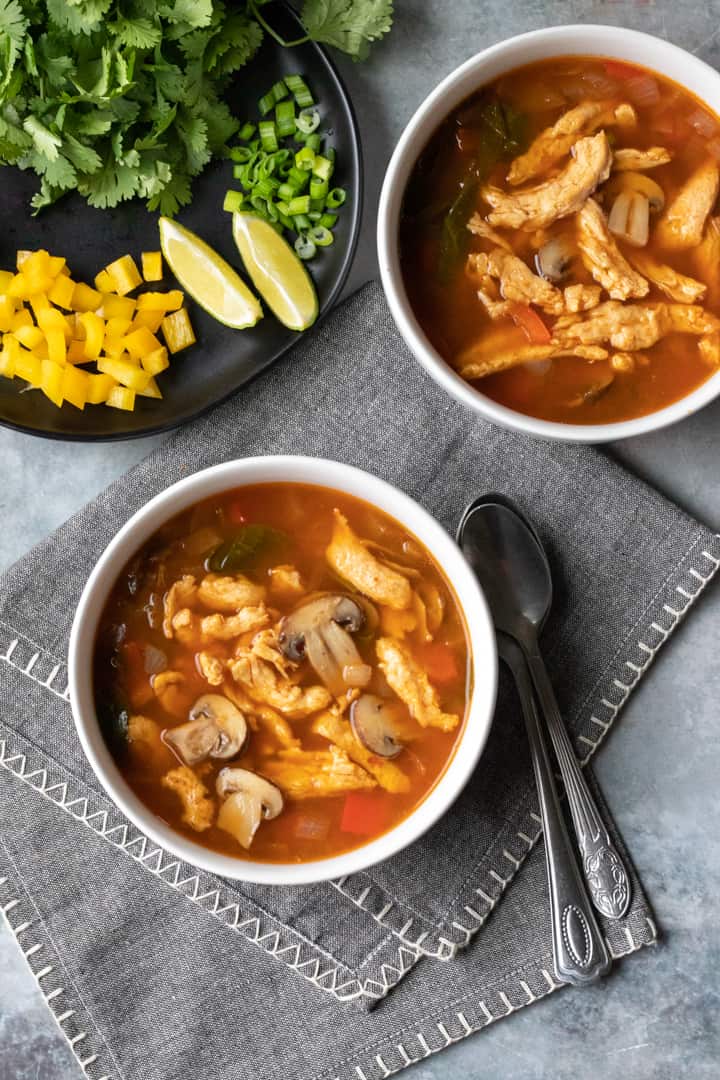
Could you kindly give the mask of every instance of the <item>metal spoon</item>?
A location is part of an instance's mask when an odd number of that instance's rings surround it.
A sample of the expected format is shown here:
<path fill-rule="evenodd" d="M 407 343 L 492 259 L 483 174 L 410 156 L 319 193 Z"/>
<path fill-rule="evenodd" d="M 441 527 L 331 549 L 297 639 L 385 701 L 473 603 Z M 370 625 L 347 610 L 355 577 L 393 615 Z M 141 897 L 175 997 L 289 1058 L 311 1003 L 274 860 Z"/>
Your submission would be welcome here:
<path fill-rule="evenodd" d="M 576 757 L 565 726 L 539 649 L 538 636 L 552 604 L 552 578 L 547 558 L 536 530 L 508 498 L 494 494 L 475 500 L 466 510 L 460 527 L 465 537 L 466 555 L 479 573 L 480 564 L 494 567 L 482 577 L 485 591 L 492 590 L 491 606 L 497 626 L 515 639 L 522 648 L 561 770 L 575 831 L 582 857 L 582 867 L 595 908 L 609 918 L 621 918 L 628 909 L 630 901 L 630 880 L 623 862 L 608 834 Z"/>
<path fill-rule="evenodd" d="M 478 500 L 467 509 L 458 531 L 458 542 L 482 584 L 496 625 L 499 654 L 511 670 L 516 682 L 528 734 L 539 799 L 545 843 L 545 853 L 550 902 L 554 971 L 560 981 L 580 985 L 594 980 L 609 971 L 610 959 L 575 858 L 560 807 L 548 750 L 538 712 L 526 660 L 520 646 L 501 626 L 505 603 L 503 583 L 506 572 L 503 559 L 498 560 L 496 546 L 488 541 L 485 517 Z"/>

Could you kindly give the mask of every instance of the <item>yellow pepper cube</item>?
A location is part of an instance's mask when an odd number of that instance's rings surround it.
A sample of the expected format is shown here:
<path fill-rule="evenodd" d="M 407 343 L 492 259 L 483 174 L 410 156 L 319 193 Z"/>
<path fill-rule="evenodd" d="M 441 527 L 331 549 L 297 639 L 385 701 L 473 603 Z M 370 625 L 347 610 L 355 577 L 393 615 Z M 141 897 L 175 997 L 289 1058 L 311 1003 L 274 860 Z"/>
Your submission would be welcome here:
<path fill-rule="evenodd" d="M 128 411 L 133 411 L 135 404 L 135 390 L 119 386 L 115 386 L 110 392 L 106 400 L 106 404 L 111 407 Z"/>
<path fill-rule="evenodd" d="M 142 252 L 141 257 L 143 278 L 146 282 L 162 280 L 163 274 L 162 259 L 162 255 L 160 251 L 155 251 L 151 252 Z"/>
<path fill-rule="evenodd" d="M 51 331 L 56 331 L 72 338 L 72 328 L 67 318 L 58 310 L 49 305 L 46 307 L 40 307 L 36 314 L 37 321 L 39 326 L 46 334 Z"/>
<path fill-rule="evenodd" d="M 130 328 L 131 324 L 131 319 L 123 317 L 116 317 L 107 318 L 106 325 L 106 335 L 110 337 L 124 337 Z"/>
<path fill-rule="evenodd" d="M 102 302 L 102 294 L 97 290 L 92 288 L 84 282 L 77 282 L 74 287 L 72 298 L 72 308 L 76 311 L 80 312 L 87 311 L 94 311 L 98 309 Z"/>
<path fill-rule="evenodd" d="M 56 277 L 61 274 L 69 276 L 69 269 L 67 266 L 65 258 L 57 256 L 50 256 L 48 271 L 51 277 Z"/>
<path fill-rule="evenodd" d="M 34 293 L 29 296 L 29 304 L 37 321 L 40 313 L 48 310 L 52 310 L 52 308 L 46 294 L 42 293 Z"/>
<path fill-rule="evenodd" d="M 17 358 L 15 364 L 15 374 L 22 378 L 35 387 L 39 387 L 41 383 L 42 373 L 42 361 L 40 357 L 35 354 L 19 348 Z"/>
<path fill-rule="evenodd" d="M 3 347 L 0 353 L 0 373 L 11 379 L 17 373 L 17 362 L 22 351 L 16 339 L 10 336 L 6 336 L 3 340 Z"/>
<path fill-rule="evenodd" d="M 14 332 L 14 336 L 21 345 L 30 350 L 34 350 L 44 339 L 43 331 L 39 327 L 32 325 L 25 325 L 20 327 Z"/>
<path fill-rule="evenodd" d="M 188 313 L 184 307 L 164 317 L 161 327 L 168 348 L 171 353 L 175 353 L 184 349 L 195 343 L 196 339 Z"/>
<path fill-rule="evenodd" d="M 65 337 L 61 330 L 51 330 L 46 333 L 47 348 L 49 360 L 60 365 L 65 365 L 67 351 Z"/>
<path fill-rule="evenodd" d="M 11 297 L 5 296 L 0 296 L 0 332 L 6 332 L 11 330 L 13 320 L 15 313 L 15 303 Z"/>
<path fill-rule="evenodd" d="M 71 278 L 60 273 L 55 279 L 51 287 L 48 292 L 48 298 L 53 304 L 66 309 L 72 309 L 72 305 L 75 285 Z"/>
<path fill-rule="evenodd" d="M 47 293 L 53 282 L 53 276 L 51 272 L 50 254 L 46 251 L 41 249 L 32 253 L 22 264 L 22 273 L 27 282 L 30 294 Z"/>
<path fill-rule="evenodd" d="M 155 333 L 159 330 L 165 313 L 161 311 L 144 310 L 142 311 L 137 311 L 130 327 L 131 332 L 140 328 L 145 327 L 153 333 Z"/>
<path fill-rule="evenodd" d="M 105 322 L 100 316 L 93 312 L 85 312 L 80 315 L 80 320 L 85 330 L 84 352 L 86 360 L 95 360 L 99 355 L 103 345 L 105 330 Z"/>
<path fill-rule="evenodd" d="M 29 250 L 18 249 L 16 257 L 16 267 L 19 272 L 23 265 L 30 257 L 34 253 Z"/>
<path fill-rule="evenodd" d="M 97 362 L 98 371 L 110 375 L 121 384 L 134 390 L 145 390 L 150 380 L 151 376 L 137 365 L 120 357 L 100 357 Z"/>
<path fill-rule="evenodd" d="M 110 356 L 119 356 L 126 352 L 124 337 L 119 337 L 113 338 L 106 335 L 103 344 L 102 352 Z"/>
<path fill-rule="evenodd" d="M 169 361 L 167 349 L 163 346 L 144 356 L 139 359 L 144 370 L 153 376 L 158 374 L 169 367 Z"/>
<path fill-rule="evenodd" d="M 161 348 L 161 343 L 146 327 L 142 327 L 127 335 L 125 342 L 125 347 L 132 357 L 139 360 L 143 356 Z"/>
<path fill-rule="evenodd" d="M 112 280 L 106 270 L 101 270 L 94 279 L 95 288 L 102 293 L 109 293 L 114 291 L 114 288 Z"/>
<path fill-rule="evenodd" d="M 59 408 L 63 402 L 62 386 L 63 378 L 63 366 L 48 358 L 41 361 L 41 375 L 40 388 L 45 395 L 51 401 Z"/>
<path fill-rule="evenodd" d="M 123 297 L 107 293 L 103 293 L 102 298 L 102 307 L 103 315 L 106 319 L 115 318 L 125 318 L 132 321 L 136 307 L 136 301 L 128 297 Z"/>
<path fill-rule="evenodd" d="M 28 282 L 23 273 L 21 272 L 13 276 L 6 288 L 5 294 L 16 299 L 29 299 L 30 293 Z"/>
<path fill-rule="evenodd" d="M 107 266 L 105 269 L 112 282 L 113 290 L 121 296 L 126 295 L 142 283 L 142 278 L 134 259 L 129 255 L 124 255 Z"/>
<path fill-rule="evenodd" d="M 141 396 L 156 399 L 162 399 L 163 395 L 154 377 L 152 377 L 145 389 L 141 391 L 137 391 L 138 396 Z"/>
<path fill-rule="evenodd" d="M 61 388 L 63 398 L 82 411 L 87 401 L 87 395 L 89 376 L 87 372 L 68 365 L 64 367 Z"/>
<path fill-rule="evenodd" d="M 81 340 L 75 339 L 67 347 L 66 361 L 70 364 L 84 364 L 88 361 L 85 355 L 85 343 Z"/>
<path fill-rule="evenodd" d="M 7 288 L 15 275 L 10 271 L 0 270 L 0 295 L 4 295 Z"/>
<path fill-rule="evenodd" d="M 179 290 L 171 290 L 167 292 L 147 292 L 138 297 L 137 305 L 139 311 L 144 311 L 149 310 L 167 312 L 177 310 L 182 306 L 184 298 L 183 293 Z"/>
<path fill-rule="evenodd" d="M 89 373 L 88 378 L 87 393 L 86 400 L 88 404 L 98 404 L 105 403 L 110 393 L 118 384 L 110 375 L 102 373 L 99 374 Z"/>
<path fill-rule="evenodd" d="M 22 308 L 16 312 L 12 320 L 11 330 L 15 331 L 22 326 L 29 325 L 34 325 L 31 313 L 28 309 Z"/>

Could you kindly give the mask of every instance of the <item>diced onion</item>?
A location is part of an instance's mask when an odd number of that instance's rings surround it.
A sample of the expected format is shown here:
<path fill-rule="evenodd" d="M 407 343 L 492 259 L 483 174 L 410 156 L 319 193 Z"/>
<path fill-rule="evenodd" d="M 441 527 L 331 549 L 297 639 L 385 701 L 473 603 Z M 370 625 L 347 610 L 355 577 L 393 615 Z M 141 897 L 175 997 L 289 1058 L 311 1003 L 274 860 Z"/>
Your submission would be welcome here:
<path fill-rule="evenodd" d="M 657 81 L 653 78 L 647 75 L 642 74 L 628 79 L 624 84 L 626 92 L 634 104 L 643 107 L 657 104 L 660 100 L 660 91 Z"/>
<path fill-rule="evenodd" d="M 532 374 L 538 376 L 543 376 L 549 372 L 552 366 L 552 360 L 550 359 L 536 361 L 523 363 L 522 367 Z"/>
<path fill-rule="evenodd" d="M 642 247 L 647 244 L 649 232 L 649 202 L 646 196 L 637 192 L 623 191 L 617 197 L 611 209 L 608 221 L 608 227 L 611 232 L 634 246 Z"/>
<path fill-rule="evenodd" d="M 687 123 L 699 134 L 704 137 L 710 138 L 714 136 L 718 133 L 718 125 L 715 119 L 708 114 L 705 110 L 697 109 L 690 114 L 687 118 Z"/>
<path fill-rule="evenodd" d="M 366 687 L 372 676 L 372 668 L 366 664 L 349 664 L 344 667 L 343 672 L 343 681 L 350 687 Z"/>

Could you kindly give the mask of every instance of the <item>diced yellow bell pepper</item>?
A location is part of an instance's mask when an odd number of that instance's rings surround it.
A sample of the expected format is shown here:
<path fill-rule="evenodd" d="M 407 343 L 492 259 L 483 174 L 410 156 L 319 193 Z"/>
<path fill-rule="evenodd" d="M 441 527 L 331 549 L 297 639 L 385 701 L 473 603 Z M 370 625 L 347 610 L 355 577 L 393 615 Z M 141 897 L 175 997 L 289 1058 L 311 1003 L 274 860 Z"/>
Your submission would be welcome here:
<path fill-rule="evenodd" d="M 6 332 L 11 330 L 13 320 L 15 313 L 15 303 L 11 297 L 7 296 L 0 296 L 0 332 Z"/>
<path fill-rule="evenodd" d="M 126 318 L 130 320 L 133 318 L 136 306 L 136 301 L 128 297 L 121 297 L 114 294 L 107 293 L 103 293 L 102 298 L 102 309 L 104 318 L 108 319 L 113 318 Z"/>
<path fill-rule="evenodd" d="M 67 341 L 72 340 L 74 327 L 66 317 L 59 310 L 48 305 L 48 308 L 42 308 L 36 312 L 37 323 L 46 335 L 51 331 L 55 331 L 61 334 Z"/>
<path fill-rule="evenodd" d="M 57 306 L 70 310 L 72 306 L 75 284 L 70 277 L 63 274 L 58 274 L 48 292 L 48 299 Z"/>
<path fill-rule="evenodd" d="M 42 360 L 35 353 L 31 353 L 24 349 L 20 349 L 15 364 L 15 374 L 24 379 L 32 385 L 38 387 L 40 386 L 42 377 Z"/>
<path fill-rule="evenodd" d="M 28 283 L 23 273 L 19 272 L 13 276 L 6 288 L 6 295 L 19 299 L 28 299 L 30 295 Z"/>
<path fill-rule="evenodd" d="M 155 251 L 151 252 L 141 252 L 141 259 L 143 276 L 146 282 L 162 280 L 163 274 L 162 259 L 162 255 L 160 251 Z"/>
<path fill-rule="evenodd" d="M 127 335 L 125 339 L 125 346 L 127 350 L 133 358 L 140 360 L 142 356 L 161 348 L 161 343 L 148 329 L 143 327 L 138 329 Z"/>
<path fill-rule="evenodd" d="M 95 311 L 102 304 L 102 294 L 97 290 L 92 288 L 83 282 L 77 282 L 74 287 L 72 299 L 72 307 L 76 312 Z"/>
<path fill-rule="evenodd" d="M 167 292 L 147 292 L 139 296 L 137 301 L 138 311 L 153 310 L 167 312 L 177 310 L 182 306 L 184 297 L 180 290 L 171 290 Z"/>
<path fill-rule="evenodd" d="M 62 386 L 63 376 L 63 366 L 48 358 L 41 361 L 41 374 L 40 389 L 56 406 L 60 407 L 63 402 Z"/>
<path fill-rule="evenodd" d="M 45 333 L 49 360 L 63 366 L 66 362 L 66 343 L 64 333 L 60 330 L 51 330 Z"/>
<path fill-rule="evenodd" d="M 22 266 L 33 253 L 32 251 L 28 250 L 18 249 L 16 257 L 16 267 L 18 271 L 21 270 Z"/>
<path fill-rule="evenodd" d="M 22 264 L 22 273 L 27 283 L 30 294 L 46 294 L 53 283 L 53 275 L 51 271 L 50 255 L 43 248 L 32 253 Z"/>
<path fill-rule="evenodd" d="M 145 389 L 141 391 L 137 391 L 138 396 L 141 396 L 156 399 L 162 399 L 163 396 L 155 378 L 152 377 Z"/>
<path fill-rule="evenodd" d="M 141 357 L 140 360 L 143 369 L 153 376 L 158 374 L 169 367 L 169 361 L 167 349 L 162 346 L 148 354 Z"/>
<path fill-rule="evenodd" d="M 94 279 L 95 288 L 102 293 L 109 293 L 114 291 L 113 282 L 106 270 L 101 270 Z"/>
<path fill-rule="evenodd" d="M 30 326 L 34 325 L 31 313 L 26 308 L 22 308 L 13 315 L 11 330 L 15 331 L 22 326 Z"/>
<path fill-rule="evenodd" d="M 151 378 L 150 374 L 142 370 L 138 365 L 118 357 L 100 357 L 96 363 L 99 371 L 110 375 L 120 383 L 134 390 L 145 390 Z"/>
<path fill-rule="evenodd" d="M 124 337 L 131 325 L 131 319 L 123 317 L 116 316 L 106 319 L 106 336 L 114 338 L 117 337 Z"/>
<path fill-rule="evenodd" d="M 57 256 L 49 256 L 49 269 L 48 271 L 52 277 L 56 277 L 61 274 L 65 275 L 69 275 L 69 270 L 66 264 L 65 258 Z"/>
<path fill-rule="evenodd" d="M 86 360 L 95 360 L 100 354 L 103 344 L 105 329 L 105 325 L 104 321 L 100 316 L 93 312 L 85 312 L 80 315 L 80 320 L 85 330 L 84 352 Z"/>
<path fill-rule="evenodd" d="M 128 253 L 107 266 L 105 269 L 113 284 L 113 288 L 120 296 L 124 296 L 130 292 L 142 283 L 142 278 L 134 260 Z"/>
<path fill-rule="evenodd" d="M 133 411 L 135 403 L 135 390 L 119 386 L 115 386 L 110 392 L 106 400 L 106 404 L 111 407 L 128 411 Z"/>
<path fill-rule="evenodd" d="M 15 337 L 9 336 L 5 336 L 3 340 L 3 346 L 0 352 L 0 373 L 11 379 L 17 373 L 17 362 L 22 351 Z"/>
<path fill-rule="evenodd" d="M 4 295 L 8 287 L 14 276 L 13 272 L 11 271 L 0 270 L 0 295 Z"/>
<path fill-rule="evenodd" d="M 29 303 L 36 320 L 38 319 L 39 313 L 48 310 L 52 310 L 52 308 L 45 293 L 34 293 L 29 296 Z"/>
<path fill-rule="evenodd" d="M 195 343 L 196 339 L 188 313 L 184 307 L 164 317 L 161 327 L 168 348 L 171 353 L 176 353 Z"/>
<path fill-rule="evenodd" d="M 43 331 L 39 327 L 32 325 L 25 325 L 20 327 L 14 332 L 14 336 L 21 345 L 30 350 L 34 350 L 44 339 Z"/>
<path fill-rule="evenodd" d="M 87 397 L 86 399 L 88 404 L 98 404 L 105 403 L 110 393 L 118 384 L 110 375 L 102 373 L 98 374 L 90 373 L 88 377 Z"/>
<path fill-rule="evenodd" d="M 126 352 L 124 337 L 119 337 L 113 338 L 106 335 L 103 343 L 103 347 L 102 351 L 109 356 L 119 356 Z"/>
<path fill-rule="evenodd" d="M 144 326 L 154 334 L 158 331 L 165 313 L 159 310 L 137 310 L 130 327 L 131 332 Z"/>
<path fill-rule="evenodd" d="M 72 364 L 83 364 L 87 362 L 87 358 L 85 355 L 85 345 L 84 341 L 75 339 L 68 345 L 66 357 L 67 363 Z"/>
<path fill-rule="evenodd" d="M 63 375 L 61 387 L 63 398 L 81 410 L 86 406 L 89 377 L 89 373 L 67 364 L 63 370 Z"/>

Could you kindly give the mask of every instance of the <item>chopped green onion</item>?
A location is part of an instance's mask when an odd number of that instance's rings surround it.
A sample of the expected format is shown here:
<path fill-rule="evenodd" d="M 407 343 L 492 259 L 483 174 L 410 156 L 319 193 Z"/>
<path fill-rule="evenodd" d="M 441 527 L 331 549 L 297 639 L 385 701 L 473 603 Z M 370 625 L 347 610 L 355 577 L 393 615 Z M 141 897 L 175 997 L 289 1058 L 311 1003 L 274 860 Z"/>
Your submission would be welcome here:
<path fill-rule="evenodd" d="M 302 76 L 298 75 L 287 75 L 284 80 L 285 84 L 294 97 L 297 104 L 301 109 L 308 108 L 314 105 L 314 100 Z"/>
<path fill-rule="evenodd" d="M 275 121 L 278 135 L 282 138 L 293 136 L 296 128 L 295 111 L 295 103 L 291 100 L 284 100 L 277 104 L 275 110 Z"/>
<path fill-rule="evenodd" d="M 314 223 L 319 224 L 322 215 L 319 211 L 311 210 L 307 216 L 310 221 Z"/>
<path fill-rule="evenodd" d="M 304 147 L 295 154 L 295 167 L 301 171 L 308 171 L 312 170 L 316 156 L 313 150 L 307 147 Z"/>
<path fill-rule="evenodd" d="M 328 192 L 328 182 L 316 176 L 312 176 L 310 180 L 309 191 L 311 199 L 324 199 Z"/>
<path fill-rule="evenodd" d="M 300 235 L 295 242 L 294 249 L 301 260 L 310 260 L 316 253 L 316 245 L 307 235 Z"/>
<path fill-rule="evenodd" d="M 295 231 L 299 233 L 307 231 L 311 226 L 311 221 L 306 215 L 302 214 L 293 215 L 293 220 Z"/>
<path fill-rule="evenodd" d="M 288 201 L 293 198 L 298 194 L 298 190 L 297 186 L 286 181 L 285 183 L 281 184 L 277 190 L 278 199 Z"/>
<path fill-rule="evenodd" d="M 323 247 L 329 246 L 335 241 L 332 233 L 329 229 L 322 226 L 317 226 L 309 230 L 308 237 L 316 246 Z"/>
<path fill-rule="evenodd" d="M 335 188 L 330 190 L 326 199 L 326 206 L 330 209 L 334 209 L 340 207 L 346 202 L 347 194 L 345 190 L 341 188 Z"/>
<path fill-rule="evenodd" d="M 333 171 L 333 163 L 327 158 L 316 154 L 313 164 L 312 171 L 315 176 L 324 181 L 328 181 Z"/>
<path fill-rule="evenodd" d="M 306 169 L 301 170 L 293 166 L 290 170 L 287 177 L 287 182 L 296 186 L 298 192 L 302 191 L 308 186 L 310 178 L 310 171 Z"/>
<path fill-rule="evenodd" d="M 274 151 L 278 149 L 278 144 L 277 140 L 275 123 L 272 121 L 261 121 L 259 125 L 259 130 L 262 148 L 266 151 Z"/>
<path fill-rule="evenodd" d="M 246 122 L 240 130 L 237 137 L 242 141 L 248 142 L 252 139 L 256 131 L 256 126 L 250 122 Z"/>
<path fill-rule="evenodd" d="M 279 186 L 277 182 L 270 178 L 264 178 L 259 180 L 255 186 L 255 192 L 262 197 L 269 198 L 274 197 L 275 194 Z"/>
<path fill-rule="evenodd" d="M 232 161 L 241 164 L 246 163 L 252 156 L 252 150 L 248 147 L 237 147 L 230 150 L 230 157 Z"/>
<path fill-rule="evenodd" d="M 303 196 L 295 197 L 288 203 L 288 211 L 291 216 L 308 213 L 310 209 L 310 196 Z"/>
<path fill-rule="evenodd" d="M 332 213 L 323 213 L 319 220 L 319 225 L 332 229 L 335 225 L 339 215 Z"/>
<path fill-rule="evenodd" d="M 320 112 L 315 106 L 301 110 L 297 117 L 296 124 L 298 131 L 304 135 L 309 135 L 316 131 L 320 124 Z"/>
<path fill-rule="evenodd" d="M 305 138 L 305 146 L 307 147 L 317 154 L 320 151 L 322 143 L 322 136 L 316 132 L 309 135 Z"/>
<path fill-rule="evenodd" d="M 272 93 L 275 103 L 277 103 L 288 96 L 289 91 L 285 82 L 282 79 L 275 83 L 270 92 Z"/>
<path fill-rule="evenodd" d="M 275 98 L 273 92 L 271 91 L 262 97 L 258 104 L 259 113 L 264 117 L 272 110 L 275 104 Z"/>
<path fill-rule="evenodd" d="M 238 212 L 242 207 L 245 201 L 242 193 L 231 189 L 226 192 L 224 200 L 223 207 L 224 210 L 231 213 Z"/>

